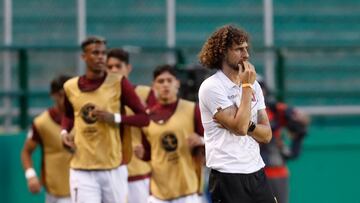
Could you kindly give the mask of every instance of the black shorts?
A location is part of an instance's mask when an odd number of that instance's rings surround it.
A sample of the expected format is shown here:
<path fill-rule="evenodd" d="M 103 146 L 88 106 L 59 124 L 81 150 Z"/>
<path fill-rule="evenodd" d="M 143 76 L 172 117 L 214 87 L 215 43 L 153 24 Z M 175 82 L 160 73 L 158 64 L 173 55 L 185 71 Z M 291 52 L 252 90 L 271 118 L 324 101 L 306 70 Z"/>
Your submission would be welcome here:
<path fill-rule="evenodd" d="M 223 173 L 212 169 L 210 173 L 209 182 L 209 190 L 211 197 L 213 203 L 277 203 L 276 199 L 273 194 L 271 190 L 270 186 L 268 182 L 263 169 L 260 169 L 259 171 L 249 174 Z"/>

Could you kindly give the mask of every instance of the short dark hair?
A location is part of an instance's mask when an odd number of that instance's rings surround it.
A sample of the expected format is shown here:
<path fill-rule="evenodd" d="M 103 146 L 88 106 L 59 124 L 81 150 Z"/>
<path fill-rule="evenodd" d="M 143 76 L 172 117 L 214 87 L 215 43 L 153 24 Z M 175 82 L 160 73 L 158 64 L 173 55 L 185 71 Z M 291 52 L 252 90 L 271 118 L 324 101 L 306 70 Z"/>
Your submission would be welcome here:
<path fill-rule="evenodd" d="M 65 75 L 60 75 L 56 77 L 51 81 L 50 88 L 50 93 L 53 94 L 58 92 L 62 90 L 63 90 L 63 86 L 66 81 L 72 77 Z"/>
<path fill-rule="evenodd" d="M 129 53 L 126 51 L 122 49 L 116 48 L 109 50 L 107 54 L 108 60 L 111 56 L 112 57 L 119 59 L 121 61 L 126 62 L 124 63 L 129 64 Z"/>
<path fill-rule="evenodd" d="M 157 66 L 153 72 L 153 78 L 154 80 L 161 74 L 165 72 L 167 72 L 174 76 L 175 77 L 177 77 L 175 69 L 173 66 L 166 64 L 165 65 L 161 65 Z"/>
<path fill-rule="evenodd" d="M 81 47 L 83 51 L 85 51 L 86 47 L 91 44 L 97 43 L 106 45 L 106 43 L 107 43 L 105 39 L 99 36 L 91 36 L 87 37 L 81 44 Z"/>

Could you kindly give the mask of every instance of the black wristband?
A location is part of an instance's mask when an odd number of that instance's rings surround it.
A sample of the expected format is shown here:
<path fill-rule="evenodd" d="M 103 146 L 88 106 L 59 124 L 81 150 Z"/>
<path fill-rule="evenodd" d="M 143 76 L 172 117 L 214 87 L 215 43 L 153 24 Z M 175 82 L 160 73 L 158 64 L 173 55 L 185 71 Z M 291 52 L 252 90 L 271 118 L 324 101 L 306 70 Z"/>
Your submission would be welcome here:
<path fill-rule="evenodd" d="M 254 122 L 250 121 L 248 129 L 248 132 L 253 132 L 255 130 L 256 126 L 256 124 Z"/>

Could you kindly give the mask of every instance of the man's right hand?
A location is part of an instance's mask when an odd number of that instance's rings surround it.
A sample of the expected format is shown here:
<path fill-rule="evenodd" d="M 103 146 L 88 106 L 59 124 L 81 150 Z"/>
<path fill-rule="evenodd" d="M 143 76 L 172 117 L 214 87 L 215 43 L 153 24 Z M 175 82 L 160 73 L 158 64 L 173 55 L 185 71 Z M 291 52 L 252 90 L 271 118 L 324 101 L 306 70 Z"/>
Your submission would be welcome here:
<path fill-rule="evenodd" d="M 242 84 L 248 83 L 253 85 L 256 79 L 256 72 L 254 67 L 251 63 L 247 61 L 243 61 L 243 65 L 239 64 L 240 67 L 239 68 L 243 67 L 243 71 L 240 71 L 239 70 L 240 79 Z"/>
<path fill-rule="evenodd" d="M 63 131 L 62 130 L 61 135 L 62 141 L 65 146 L 66 147 L 72 152 L 74 152 L 76 147 L 75 146 L 74 139 L 74 135 L 73 135 L 70 133 Z"/>
<path fill-rule="evenodd" d="M 109 112 L 105 110 L 100 109 L 99 107 L 95 107 L 95 108 L 92 112 L 92 114 L 96 117 L 98 121 L 109 123 L 114 123 L 115 121 L 114 114 Z"/>
<path fill-rule="evenodd" d="M 33 177 L 32 177 L 27 180 L 28 186 L 29 191 L 34 194 L 39 193 L 41 189 L 41 185 L 40 182 L 36 176 L 35 176 Z"/>

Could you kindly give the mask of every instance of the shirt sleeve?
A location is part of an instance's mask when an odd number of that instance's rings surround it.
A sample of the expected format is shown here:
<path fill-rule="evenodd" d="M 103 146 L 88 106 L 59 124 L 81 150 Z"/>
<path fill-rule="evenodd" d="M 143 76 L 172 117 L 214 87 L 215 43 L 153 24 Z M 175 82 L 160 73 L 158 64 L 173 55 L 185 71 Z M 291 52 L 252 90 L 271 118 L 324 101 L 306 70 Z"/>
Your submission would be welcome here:
<path fill-rule="evenodd" d="M 208 110 L 212 115 L 215 115 L 219 110 L 228 108 L 230 106 L 234 105 L 232 101 L 227 97 L 226 93 L 223 88 L 219 87 L 222 85 L 217 84 L 216 81 L 206 81 L 200 89 L 199 92 L 199 96 L 200 108 L 204 108 Z"/>
<path fill-rule="evenodd" d="M 142 144 L 144 148 L 144 157 L 141 159 L 144 161 L 150 161 L 151 159 L 151 147 L 150 143 L 147 139 L 145 134 L 144 133 L 143 131 L 141 135 L 142 136 L 141 139 Z"/>
<path fill-rule="evenodd" d="M 198 135 L 203 136 L 204 132 L 204 130 L 202 124 L 200 109 L 198 104 L 196 104 L 195 108 L 194 117 L 195 131 Z"/>
<path fill-rule="evenodd" d="M 64 116 L 62 117 L 61 124 L 62 129 L 66 129 L 69 133 L 73 127 L 74 121 L 74 112 L 73 107 L 65 93 L 65 95 L 64 103 L 65 109 Z"/>
<path fill-rule="evenodd" d="M 122 123 L 125 124 L 138 127 L 143 127 L 148 125 L 149 123 L 149 118 L 145 111 L 145 108 L 136 94 L 132 85 L 124 76 L 121 81 L 121 92 L 122 90 L 121 99 L 121 104 L 124 105 L 128 106 L 134 113 L 134 115 L 121 115 L 122 119 Z"/>
<path fill-rule="evenodd" d="M 35 123 L 33 123 L 27 134 L 27 139 L 32 139 L 30 140 L 34 141 L 38 143 L 41 143 L 41 138 L 37 130 L 35 125 L 33 124 Z"/>

